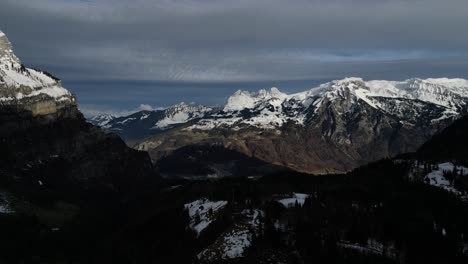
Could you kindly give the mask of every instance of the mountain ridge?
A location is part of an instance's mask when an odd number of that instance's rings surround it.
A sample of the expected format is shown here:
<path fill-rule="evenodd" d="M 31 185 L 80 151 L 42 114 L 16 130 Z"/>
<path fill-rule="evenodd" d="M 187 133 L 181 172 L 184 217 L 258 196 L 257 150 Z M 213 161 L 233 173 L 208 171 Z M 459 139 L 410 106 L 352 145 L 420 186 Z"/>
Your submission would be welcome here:
<path fill-rule="evenodd" d="M 468 111 L 468 81 L 460 79 L 411 79 L 399 82 L 393 81 L 365 81 L 361 78 L 347 78 L 329 82 L 304 92 L 287 95 L 275 88 L 254 93 L 239 90 L 231 96 L 223 109 L 211 112 L 204 117 L 152 136 L 135 146 L 136 149 L 148 151 L 155 162 L 178 148 L 189 145 L 220 145 L 273 164 L 287 167 L 304 172 L 321 173 L 328 171 L 346 171 L 377 159 L 414 151 L 429 138 Z"/>
<path fill-rule="evenodd" d="M 88 121 L 103 128 L 104 130 L 116 133 L 129 143 L 129 145 L 151 135 L 163 132 L 180 126 L 197 119 L 200 119 L 213 110 L 213 108 L 202 105 L 188 104 L 183 102 L 165 108 L 150 110 L 144 110 L 125 116 L 116 117 L 110 114 L 102 114 L 88 118 Z"/>
<path fill-rule="evenodd" d="M 365 102 L 370 106 L 391 115 L 394 115 L 411 125 L 418 117 L 418 110 L 431 107 L 437 110 L 436 115 L 432 117 L 433 122 L 455 117 L 466 111 L 468 94 L 467 89 L 468 81 L 463 79 L 433 78 L 424 79 L 414 78 L 401 81 L 395 81 L 377 80 L 365 81 L 361 78 L 353 77 L 331 81 L 302 92 L 289 94 L 281 92 L 278 88 L 273 87 L 268 90 L 264 89 L 254 92 L 239 90 L 229 97 L 224 107 L 208 109 L 194 118 L 189 118 L 178 121 L 177 126 L 198 118 L 198 122 L 188 129 L 197 129 L 206 130 L 223 127 L 238 129 L 242 126 L 248 125 L 266 129 L 275 129 L 289 122 L 303 125 L 313 113 L 311 113 L 325 102 L 330 102 L 345 97 L 353 97 L 352 103 Z M 119 134 L 127 139 L 125 128 L 119 127 L 118 123 L 127 119 L 121 116 L 118 121 L 110 121 L 100 125 Z M 145 129 L 172 129 L 170 125 L 162 127 L 158 119 L 152 126 Z M 148 136 L 153 133 L 145 133 L 137 139 L 129 138 L 133 141 L 141 140 L 144 136 Z M 125 117 L 132 118 L 139 112 L 143 116 L 149 112 L 141 111 Z M 411 109 L 410 102 L 420 106 L 415 108 Z M 413 111 L 411 115 L 405 115 L 404 111 Z M 98 117 L 91 117 L 91 122 Z M 401 108 L 400 104 L 407 104 Z M 166 111 L 172 107 L 167 107 Z"/>

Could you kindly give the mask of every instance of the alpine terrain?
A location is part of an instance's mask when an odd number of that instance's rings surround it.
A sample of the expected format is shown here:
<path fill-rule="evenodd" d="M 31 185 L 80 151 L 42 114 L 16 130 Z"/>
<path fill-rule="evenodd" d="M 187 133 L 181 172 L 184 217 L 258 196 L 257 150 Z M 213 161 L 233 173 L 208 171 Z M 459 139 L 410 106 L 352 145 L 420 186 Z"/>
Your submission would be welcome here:
<path fill-rule="evenodd" d="M 245 91 L 238 91 L 230 97 L 223 109 L 211 111 L 197 119 L 189 120 L 182 125 L 156 134 L 136 145 L 136 149 L 148 151 L 154 161 L 158 161 L 177 150 L 184 152 L 185 147 L 195 145 L 199 147 L 221 146 L 228 150 L 239 152 L 249 157 L 302 172 L 322 173 L 331 172 L 345 172 L 372 161 L 387 157 L 393 157 L 401 153 L 414 151 L 432 136 L 468 111 L 468 81 L 463 79 L 411 79 L 403 81 L 366 81 L 360 78 L 348 78 L 323 84 L 308 91 L 294 94 L 285 94 L 274 88 L 253 93 Z M 187 156 L 195 154 L 185 151 Z"/>
<path fill-rule="evenodd" d="M 200 119 L 209 113 L 214 109 L 201 105 L 197 105 L 182 103 L 162 109 L 140 111 L 131 115 L 122 117 L 117 117 L 107 114 L 103 114 L 91 117 L 88 121 L 108 131 L 111 131 L 119 135 L 130 144 L 141 140 L 149 136 L 160 133 L 184 124 L 190 121 Z"/>
<path fill-rule="evenodd" d="M 129 199 L 158 181 L 149 157 L 146 153 L 129 148 L 118 136 L 104 132 L 99 128 L 88 123 L 78 109 L 76 98 L 67 90 L 63 88 L 59 79 L 46 72 L 25 67 L 13 52 L 11 44 L 5 34 L 0 31 L 0 228 L 2 235 L 0 242 L 0 263 L 34 262 L 49 258 L 56 253 L 50 252 L 40 253 L 41 249 L 31 245 L 44 242 L 55 232 L 75 225 L 74 220 L 81 218 L 83 222 L 77 225 L 87 225 L 87 215 L 91 213 L 94 219 L 110 215 L 115 208 L 122 207 L 122 202 Z M 82 239 L 86 240 L 88 236 L 84 234 Z M 49 243 L 47 247 L 56 247 Z"/>
<path fill-rule="evenodd" d="M 369 81 L 353 78 L 330 82 L 303 93 L 288 95 L 274 89 L 251 93 L 240 91 L 231 96 L 223 109 L 181 104 L 160 110 L 139 112 L 129 117 L 102 116 L 91 119 L 103 129 L 87 122 L 79 110 L 76 97 L 63 87 L 59 79 L 46 72 L 25 67 L 15 55 L 5 34 L 0 34 L 0 263 L 307 263 L 460 264 L 468 262 L 468 209 L 467 116 L 467 81 L 459 79 L 414 79 L 401 82 Z M 136 147 L 149 153 L 130 148 L 113 131 L 124 133 L 132 140 L 150 136 Z M 321 172 L 315 175 L 304 172 Z"/>

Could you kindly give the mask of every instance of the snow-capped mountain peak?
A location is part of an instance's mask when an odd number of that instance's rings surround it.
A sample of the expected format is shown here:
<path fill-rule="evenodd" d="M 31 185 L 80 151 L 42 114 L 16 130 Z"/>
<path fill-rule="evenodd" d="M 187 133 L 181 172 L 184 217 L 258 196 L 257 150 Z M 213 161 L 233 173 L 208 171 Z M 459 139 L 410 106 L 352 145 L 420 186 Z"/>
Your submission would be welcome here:
<path fill-rule="evenodd" d="M 353 77 L 340 80 L 336 80 L 323 84 L 316 88 L 311 89 L 307 94 L 307 97 L 320 97 L 324 99 L 333 100 L 346 98 L 352 95 L 375 108 L 380 108 L 379 103 L 374 99 L 379 98 L 396 98 L 412 100 L 417 100 L 442 106 L 454 111 L 457 111 L 466 104 L 468 96 L 468 81 L 461 79 L 451 79 L 445 78 L 433 79 L 421 79 L 415 78 L 402 81 L 395 81 L 379 80 L 365 81 L 361 78 L 357 78 Z"/>
<path fill-rule="evenodd" d="M 184 130 L 209 130 L 219 128 L 225 128 L 235 130 L 251 127 L 276 130 L 287 124 L 293 124 L 301 126 L 319 126 L 325 117 L 334 123 L 339 117 L 344 122 L 356 122 L 351 118 L 370 115 L 385 115 L 394 122 L 411 126 L 432 123 L 436 124 L 441 121 L 454 118 L 468 112 L 468 81 L 461 79 L 411 79 L 403 81 L 389 81 L 381 80 L 367 81 L 361 78 L 352 77 L 339 80 L 334 80 L 303 92 L 287 94 L 274 87 L 270 89 L 264 89 L 254 92 L 239 90 L 229 97 L 226 105 L 221 109 L 215 109 L 200 105 L 181 103 L 162 109 L 150 111 L 142 111 L 126 117 L 120 117 L 106 123 L 103 127 L 118 133 L 126 138 L 140 138 L 167 130 L 190 122 L 189 126 L 184 126 Z"/>
<path fill-rule="evenodd" d="M 0 35 L 0 100 L 4 105 L 7 104 L 21 105 L 35 114 L 47 114 L 62 106 L 70 103 L 74 103 L 74 98 L 70 92 L 62 87 L 60 81 L 56 78 L 45 72 L 24 67 L 18 57 L 14 54 L 12 46 L 6 35 L 2 32 Z M 37 110 L 37 105 L 31 105 L 31 102 L 37 97 L 45 97 L 56 106 L 49 105 L 48 109 L 42 108 Z"/>
<path fill-rule="evenodd" d="M 365 83 L 364 79 L 357 77 L 349 77 L 339 80 L 335 80 L 331 82 L 333 88 L 339 88 L 345 86 L 345 87 L 354 88 L 357 86 L 365 85 Z"/>
<path fill-rule="evenodd" d="M 342 115 L 353 111 L 357 107 L 370 107 L 378 111 L 395 116 L 404 120 L 412 119 L 415 123 L 419 118 L 412 116 L 424 113 L 431 113 L 431 119 L 435 122 L 460 115 L 468 110 L 468 81 L 461 79 L 449 79 L 445 78 L 431 79 L 410 79 L 402 81 L 391 81 L 381 80 L 367 81 L 362 78 L 352 77 L 325 83 L 307 91 L 293 94 L 282 93 L 276 87 L 269 90 L 263 89 L 255 93 L 240 90 L 234 93 L 229 99 L 223 110 L 224 114 L 218 114 L 214 117 L 208 117 L 203 119 L 191 128 L 208 129 L 220 126 L 237 127 L 241 125 L 250 125 L 265 128 L 277 128 L 289 122 L 304 124 L 306 116 L 311 117 L 329 106 L 336 106 L 337 114 Z M 248 114 L 241 114 L 247 110 Z"/>
<path fill-rule="evenodd" d="M 9 63 L 11 65 L 10 66 L 18 68 L 22 66 L 21 65 L 20 61 L 16 56 L 13 51 L 11 43 L 5 34 L 1 31 L 0 32 L 0 62 L 1 64 L 5 64 Z"/>
<path fill-rule="evenodd" d="M 273 105 L 276 101 L 276 104 L 280 103 L 289 97 L 287 94 L 283 93 L 276 87 L 272 87 L 270 90 L 262 89 L 256 93 L 252 93 L 247 91 L 239 90 L 235 92 L 232 96 L 228 98 L 228 101 L 224 108 L 224 112 L 240 111 L 244 109 L 254 108 L 260 104 L 270 101 Z"/>

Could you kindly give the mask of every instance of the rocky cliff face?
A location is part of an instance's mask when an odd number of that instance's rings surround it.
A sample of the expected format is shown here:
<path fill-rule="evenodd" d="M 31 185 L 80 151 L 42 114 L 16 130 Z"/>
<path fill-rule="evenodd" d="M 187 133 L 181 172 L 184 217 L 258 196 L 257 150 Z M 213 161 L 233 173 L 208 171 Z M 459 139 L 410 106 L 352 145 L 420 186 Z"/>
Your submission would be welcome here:
<path fill-rule="evenodd" d="M 359 78 L 349 78 L 342 80 L 334 81 L 302 93 L 288 95 L 273 87 L 270 91 L 262 90 L 257 93 L 239 91 L 230 97 L 224 109 L 182 127 L 153 137 L 137 145 L 138 150 L 148 150 L 154 161 L 183 146 L 192 145 L 219 145 L 274 164 L 288 167 L 301 171 L 317 173 L 333 171 L 346 171 L 368 162 L 406 152 L 414 151 L 430 137 L 467 112 L 468 92 L 468 81 L 459 79 L 412 79 L 402 82 L 380 81 L 365 81 Z"/>
<path fill-rule="evenodd" d="M 44 189 L 54 185 L 59 181 L 66 181 L 86 189 L 97 189 L 102 188 L 119 194 L 131 192 L 138 185 L 155 177 L 150 159 L 147 153 L 128 148 L 125 144 L 117 135 L 104 132 L 99 128 L 87 123 L 83 116 L 78 110 L 75 98 L 71 93 L 62 87 L 58 79 L 45 72 L 26 68 L 14 54 L 10 43 L 4 34 L 0 32 L 0 182 L 7 182 L 13 186 L 31 186 Z"/>
<path fill-rule="evenodd" d="M 59 110 L 71 106 L 76 105 L 75 98 L 72 94 L 61 86 L 60 80 L 45 72 L 33 69 L 26 68 L 16 56 L 13 51 L 12 46 L 6 35 L 0 31 L 0 106 L 2 111 L 29 111 L 34 116 L 53 114 Z"/>
<path fill-rule="evenodd" d="M 2 251 L 0 263 L 61 262 L 65 255 L 68 262 L 87 263 L 104 261 L 97 256 L 103 251 L 98 244 L 111 246 L 116 237 L 112 231 L 115 226 L 122 226 L 126 219 L 132 215 L 129 211 L 140 203 L 134 202 L 148 190 L 154 191 L 159 184 L 158 176 L 154 171 L 150 158 L 147 153 L 129 148 L 117 135 L 106 132 L 86 121 L 78 109 L 75 99 L 71 93 L 62 87 L 59 80 L 46 73 L 24 67 L 13 53 L 10 43 L 4 34 L 0 33 L 0 231 L 3 235 L 0 244 Z M 78 261 L 70 250 L 84 252 L 88 257 Z M 112 245 L 109 251 L 114 251 Z"/>

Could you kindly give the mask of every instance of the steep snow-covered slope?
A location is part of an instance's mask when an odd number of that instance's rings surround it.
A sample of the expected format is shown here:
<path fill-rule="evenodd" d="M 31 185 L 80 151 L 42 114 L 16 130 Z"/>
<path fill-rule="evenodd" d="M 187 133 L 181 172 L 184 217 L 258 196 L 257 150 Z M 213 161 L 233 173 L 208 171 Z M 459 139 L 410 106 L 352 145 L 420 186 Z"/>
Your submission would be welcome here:
<path fill-rule="evenodd" d="M 14 53 L 10 42 L 5 34 L 0 31 L 0 103 L 4 106 L 19 106 L 25 110 L 28 110 L 38 115 L 48 114 L 53 112 L 57 109 L 69 104 L 74 104 L 75 100 L 71 93 L 62 87 L 60 80 L 45 72 L 24 67 Z"/>

